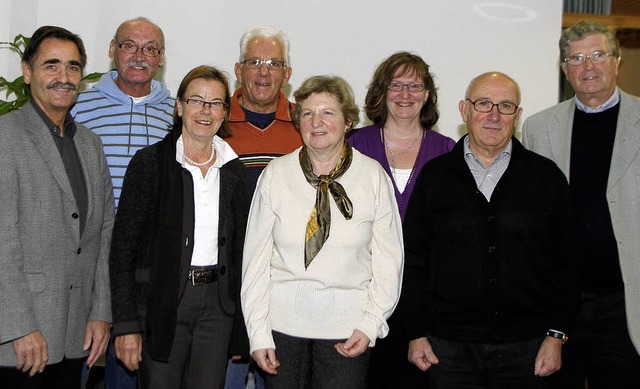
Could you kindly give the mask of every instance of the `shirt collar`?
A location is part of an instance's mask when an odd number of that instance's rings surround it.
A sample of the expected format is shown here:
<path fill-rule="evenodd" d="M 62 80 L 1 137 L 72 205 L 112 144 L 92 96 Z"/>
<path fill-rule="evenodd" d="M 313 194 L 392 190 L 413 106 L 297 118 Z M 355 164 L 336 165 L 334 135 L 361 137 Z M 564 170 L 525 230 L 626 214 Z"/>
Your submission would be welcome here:
<path fill-rule="evenodd" d="M 582 103 L 577 96 L 575 97 L 576 105 L 577 109 L 586 113 L 597 113 L 602 112 L 614 106 L 619 103 L 620 99 L 620 91 L 618 87 L 616 87 L 611 97 L 603 104 L 595 108 L 591 108 Z"/>
<path fill-rule="evenodd" d="M 470 144 L 469 135 L 467 134 L 463 142 L 464 154 L 472 156 L 479 164 L 480 162 L 476 156 L 473 152 L 470 147 Z M 513 146 L 512 144 L 512 140 L 510 139 L 508 143 L 502 151 L 494 160 L 494 162 L 501 157 L 506 154 L 511 155 Z"/>
<path fill-rule="evenodd" d="M 215 135 L 213 139 L 213 147 L 217 153 L 215 161 L 212 167 L 221 168 L 223 165 L 232 160 L 238 158 L 237 154 L 233 150 L 229 144 L 221 138 L 219 136 Z M 181 134 L 176 143 L 176 161 L 184 167 L 191 166 L 186 164 L 184 156 L 184 145 L 182 136 Z"/>
<path fill-rule="evenodd" d="M 46 114 L 32 98 L 30 101 L 35 110 L 43 121 L 52 134 L 59 137 L 60 135 L 60 129 Z M 72 139 L 76 132 L 76 125 L 68 109 L 65 119 L 64 124 L 64 134 L 68 136 Z"/>

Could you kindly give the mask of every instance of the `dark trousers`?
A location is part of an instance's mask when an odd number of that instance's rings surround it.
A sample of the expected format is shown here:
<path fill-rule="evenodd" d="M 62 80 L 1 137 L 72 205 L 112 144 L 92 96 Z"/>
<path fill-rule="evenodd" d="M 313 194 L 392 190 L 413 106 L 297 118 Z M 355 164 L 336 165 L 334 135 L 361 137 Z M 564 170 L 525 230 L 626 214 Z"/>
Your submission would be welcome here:
<path fill-rule="evenodd" d="M 333 389 L 341 388 L 348 389 L 366 389 L 366 379 L 370 350 L 355 358 L 346 358 L 339 354 L 334 347 L 336 343 L 345 341 L 345 339 L 338 339 L 334 340 L 297 338 L 273 331 L 273 335 L 276 348 L 276 357 L 280 363 L 276 375 L 265 374 L 265 386 L 269 389 L 290 389 L 294 388 Z"/>
<path fill-rule="evenodd" d="M 233 323 L 233 318 L 226 315 L 219 306 L 218 284 L 214 282 L 195 286 L 188 282 L 184 294 L 178 306 L 176 330 L 168 362 L 154 361 L 146 351 L 145 343 L 143 339 L 143 358 L 139 375 L 140 388 L 161 389 L 182 389 L 200 388 L 215 389 L 223 387 L 227 360 L 227 350 Z"/>
<path fill-rule="evenodd" d="M 395 311 L 388 321 L 390 330 L 386 338 L 376 340 L 376 346 L 371 349 L 371 355 L 368 376 L 368 389 L 429 389 L 428 372 L 424 372 L 419 369 L 408 360 L 408 348 L 409 340 L 402 329 L 401 312 Z"/>
<path fill-rule="evenodd" d="M 640 358 L 629 337 L 625 309 L 624 294 L 620 292 L 605 294 L 583 293 L 580 309 L 573 329 L 569 335 L 569 340 L 563 347 L 563 368 L 549 379 L 550 388 L 565 389 L 584 389 L 586 380 L 590 389 L 607 389 L 640 388 Z"/>
<path fill-rule="evenodd" d="M 500 344 L 484 343 L 471 343 L 450 341 L 428 336 L 435 354 L 439 360 L 439 364 L 434 366 L 430 370 L 430 389 L 534 389 L 544 388 L 544 379 L 534 376 L 535 360 L 543 337 L 527 341 Z"/>
<path fill-rule="evenodd" d="M 37 374 L 32 377 L 15 369 L 15 367 L 0 367 L 0 386 L 5 389 L 79 389 L 81 386 L 81 378 L 83 366 L 87 358 L 69 359 L 64 358 L 61 362 L 53 364 L 47 365 L 42 373 Z"/>

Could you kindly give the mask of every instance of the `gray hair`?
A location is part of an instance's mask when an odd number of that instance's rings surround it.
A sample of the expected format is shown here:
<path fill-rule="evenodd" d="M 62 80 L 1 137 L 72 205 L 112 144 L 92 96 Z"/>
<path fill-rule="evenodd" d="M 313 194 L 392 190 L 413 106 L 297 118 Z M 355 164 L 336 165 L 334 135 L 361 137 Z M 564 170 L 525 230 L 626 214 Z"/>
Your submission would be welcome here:
<path fill-rule="evenodd" d="M 245 59 L 245 55 L 247 51 L 248 42 L 252 39 L 257 37 L 277 40 L 280 44 L 282 48 L 286 65 L 291 67 L 291 62 L 289 56 L 289 41 L 285 33 L 281 30 L 272 26 L 257 26 L 259 27 L 254 27 L 244 33 L 240 41 L 240 54 L 239 61 L 241 62 Z"/>
<path fill-rule="evenodd" d="M 561 55 L 561 61 L 568 57 L 569 53 L 569 45 L 571 42 L 583 40 L 588 36 L 597 34 L 601 34 L 605 36 L 609 43 L 609 49 L 613 54 L 615 58 L 620 59 L 620 50 L 618 41 L 613 31 L 604 24 L 583 20 L 563 30 L 559 41 L 559 47 Z"/>

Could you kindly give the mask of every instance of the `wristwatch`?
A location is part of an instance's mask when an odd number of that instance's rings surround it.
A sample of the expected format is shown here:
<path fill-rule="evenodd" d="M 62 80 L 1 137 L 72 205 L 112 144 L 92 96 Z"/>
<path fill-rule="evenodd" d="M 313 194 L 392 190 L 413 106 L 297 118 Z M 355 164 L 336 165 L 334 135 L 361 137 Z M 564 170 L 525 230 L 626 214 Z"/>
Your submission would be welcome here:
<path fill-rule="evenodd" d="M 549 329 L 547 332 L 547 336 L 550 336 L 554 338 L 559 339 L 562 341 L 562 344 L 565 344 L 568 340 L 569 339 L 567 335 L 563 332 L 555 330 Z"/>

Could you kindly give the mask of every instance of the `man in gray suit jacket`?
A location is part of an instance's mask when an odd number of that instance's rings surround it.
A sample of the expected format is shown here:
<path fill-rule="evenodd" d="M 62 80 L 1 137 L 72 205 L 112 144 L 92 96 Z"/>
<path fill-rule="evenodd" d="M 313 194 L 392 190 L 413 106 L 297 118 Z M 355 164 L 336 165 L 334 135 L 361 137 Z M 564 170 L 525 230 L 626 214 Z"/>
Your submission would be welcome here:
<path fill-rule="evenodd" d="M 620 50 L 615 36 L 603 25 L 583 21 L 563 31 L 560 41 L 562 69 L 576 93 L 575 97 L 528 118 L 523 126 L 523 142 L 526 147 L 555 161 L 570 181 L 572 206 L 575 219 L 573 229 L 581 248 L 578 253 L 582 266 L 582 300 L 579 313 L 564 351 L 562 371 L 551 377 L 552 388 L 584 388 L 586 380 L 590 389 L 607 388 L 640 388 L 640 255 L 640 100 L 619 90 L 615 84 L 620 61 Z"/>
<path fill-rule="evenodd" d="M 114 203 L 110 176 L 99 137 L 80 124 L 74 122 L 69 112 L 77 93 L 86 59 L 83 43 L 77 35 L 59 27 L 45 26 L 36 30 L 25 50 L 22 61 L 23 76 L 30 89 L 31 99 L 23 107 L 0 118 L 0 380 L 3 388 L 80 388 L 81 369 L 85 361 L 91 367 L 104 352 L 108 340 L 111 315 L 108 268 L 108 258 L 114 215 Z"/>

